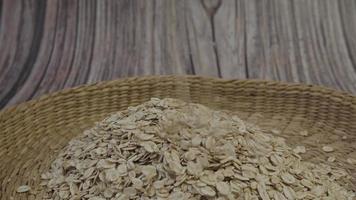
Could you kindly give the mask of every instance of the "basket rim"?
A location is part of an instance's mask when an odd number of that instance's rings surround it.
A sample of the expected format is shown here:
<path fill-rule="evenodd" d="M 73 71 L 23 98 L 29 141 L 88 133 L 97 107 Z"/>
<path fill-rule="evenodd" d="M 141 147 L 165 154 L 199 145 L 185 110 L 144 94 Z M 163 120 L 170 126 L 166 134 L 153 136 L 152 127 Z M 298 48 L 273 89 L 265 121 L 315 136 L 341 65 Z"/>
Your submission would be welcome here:
<path fill-rule="evenodd" d="M 94 83 L 84 84 L 62 89 L 57 91 L 48 93 L 40 96 L 36 98 L 7 107 L 0 110 L 0 118 L 8 112 L 12 112 L 19 109 L 22 109 L 55 96 L 59 96 L 64 94 L 80 92 L 84 88 L 88 88 L 96 86 L 106 87 L 105 86 L 115 85 L 126 82 L 126 81 L 164 79 L 204 79 L 204 80 L 222 83 L 227 83 L 231 82 L 238 83 L 246 83 L 250 84 L 252 83 L 269 85 L 273 85 L 288 88 L 293 87 L 297 87 L 302 90 L 308 90 L 312 92 L 317 92 L 321 94 L 326 94 L 344 98 L 351 100 L 351 104 L 356 105 L 356 95 L 345 91 L 338 90 L 333 88 L 312 84 L 300 83 L 281 81 L 272 80 L 254 79 L 245 79 L 223 78 L 214 77 L 210 76 L 194 75 L 146 75 L 142 76 L 135 76 L 122 78 L 111 80 L 101 81 Z"/>

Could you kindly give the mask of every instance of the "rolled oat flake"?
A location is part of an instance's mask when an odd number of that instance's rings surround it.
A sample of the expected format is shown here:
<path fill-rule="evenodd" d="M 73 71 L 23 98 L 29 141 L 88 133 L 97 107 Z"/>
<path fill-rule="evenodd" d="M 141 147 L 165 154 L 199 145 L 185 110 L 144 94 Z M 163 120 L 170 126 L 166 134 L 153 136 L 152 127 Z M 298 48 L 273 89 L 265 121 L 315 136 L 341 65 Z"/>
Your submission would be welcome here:
<path fill-rule="evenodd" d="M 324 146 L 323 145 L 322 150 L 326 152 L 330 152 L 334 151 L 334 148 L 330 146 Z"/>
<path fill-rule="evenodd" d="M 18 194 L 19 193 L 23 193 L 27 192 L 31 190 L 30 186 L 26 185 L 21 185 L 23 186 L 19 186 L 17 189 Z"/>

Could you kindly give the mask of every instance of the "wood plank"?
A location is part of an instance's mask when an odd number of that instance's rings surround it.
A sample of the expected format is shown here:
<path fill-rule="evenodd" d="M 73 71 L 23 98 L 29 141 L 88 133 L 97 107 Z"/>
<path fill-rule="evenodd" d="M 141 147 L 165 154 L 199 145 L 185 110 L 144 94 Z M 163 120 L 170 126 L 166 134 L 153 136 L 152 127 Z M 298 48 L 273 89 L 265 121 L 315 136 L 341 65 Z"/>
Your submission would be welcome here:
<path fill-rule="evenodd" d="M 246 33 L 245 29 L 246 25 L 245 18 L 246 13 L 244 9 L 244 1 L 225 0 L 222 1 L 220 6 L 213 17 L 214 29 L 216 39 L 215 40 L 217 53 L 219 60 L 219 64 L 221 71 L 221 76 L 225 78 L 238 78 L 243 79 L 248 77 L 248 68 L 247 63 L 245 57 L 246 57 L 245 44 Z"/>
<path fill-rule="evenodd" d="M 82 0 L 74 1 L 68 0 L 54 1 L 36 0 L 24 1 L 2 0 L 0 6 L 0 108 L 22 102 L 44 94 L 77 85 L 131 76 L 154 74 L 194 74 L 226 78 L 253 78 L 305 83 L 322 85 L 350 92 L 356 95 L 356 11 L 356 1 L 315 0 L 269 1 L 249 0 L 152 0 L 92 1 Z"/>
<path fill-rule="evenodd" d="M 9 100 L 15 95 L 18 90 L 24 83 L 31 71 L 35 60 L 39 44 L 42 34 L 41 19 L 44 13 L 42 7 L 42 2 L 36 3 L 33 1 L 28 1 L 24 2 L 18 1 L 4 1 L 2 4 L 0 27 L 0 100 L 0 108 L 6 105 Z"/>
<path fill-rule="evenodd" d="M 186 5 L 185 6 L 187 13 L 185 20 L 186 20 L 187 31 L 188 37 L 187 44 L 190 50 L 192 62 L 194 69 L 194 73 L 197 74 L 209 76 L 221 76 L 219 65 L 216 54 L 215 49 L 215 45 L 213 35 L 213 29 L 211 19 L 215 13 L 209 14 L 207 10 L 208 8 L 204 8 L 204 1 L 185 1 Z M 210 5 L 205 5 L 206 7 Z"/>

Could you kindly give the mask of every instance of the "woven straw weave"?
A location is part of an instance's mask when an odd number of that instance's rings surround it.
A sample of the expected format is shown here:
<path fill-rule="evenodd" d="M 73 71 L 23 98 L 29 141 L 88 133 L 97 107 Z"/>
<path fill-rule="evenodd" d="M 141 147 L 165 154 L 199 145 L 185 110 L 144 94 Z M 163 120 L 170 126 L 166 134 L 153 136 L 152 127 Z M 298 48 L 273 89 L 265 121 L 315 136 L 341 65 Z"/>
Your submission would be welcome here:
<path fill-rule="evenodd" d="M 151 77 L 131 78 L 101 83 L 89 86 L 84 86 L 59 92 L 4 110 L 0 114 L 0 199 L 41 199 L 41 188 L 37 186 L 40 181 L 40 174 L 49 169 L 50 165 L 59 149 L 66 145 L 69 140 L 110 113 L 147 101 L 152 97 L 172 97 L 204 104 L 214 108 L 227 109 L 240 112 L 246 119 L 258 121 L 262 126 L 275 125 L 288 135 L 286 140 L 292 145 L 297 142 L 303 143 L 312 149 L 305 157 L 312 161 L 318 162 L 324 160 L 327 155 L 318 149 L 314 141 L 331 142 L 340 147 L 336 154 L 340 158 L 345 158 L 355 152 L 356 146 L 356 97 L 351 95 L 325 88 L 295 84 L 288 84 L 266 81 L 255 81 L 225 80 L 192 76 L 155 76 Z M 16 187 L 27 184 L 31 186 L 34 193 L 16 194 Z M 300 137 L 295 133 L 302 129 L 306 129 L 312 134 L 307 138 Z M 345 165 L 356 178 L 354 167 Z M 339 136 L 347 134 L 348 140 L 341 141 Z M 258 119 L 253 113 L 261 113 L 264 117 Z"/>

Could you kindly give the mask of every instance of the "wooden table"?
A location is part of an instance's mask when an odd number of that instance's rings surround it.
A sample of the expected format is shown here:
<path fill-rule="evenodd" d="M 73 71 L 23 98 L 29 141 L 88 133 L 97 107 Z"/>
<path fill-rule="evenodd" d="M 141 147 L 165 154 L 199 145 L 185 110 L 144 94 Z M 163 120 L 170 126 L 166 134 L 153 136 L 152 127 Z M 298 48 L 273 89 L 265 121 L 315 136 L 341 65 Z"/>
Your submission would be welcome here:
<path fill-rule="evenodd" d="M 0 108 L 28 100 L 50 92 L 77 85 L 132 76 L 154 74 L 191 74 L 242 79 L 250 78 L 267 79 L 322 85 L 350 92 L 356 94 L 356 1 L 352 0 L 339 1 L 333 0 L 236 0 L 174 0 L 46 0 L 1 0 L 0 9 Z"/>

